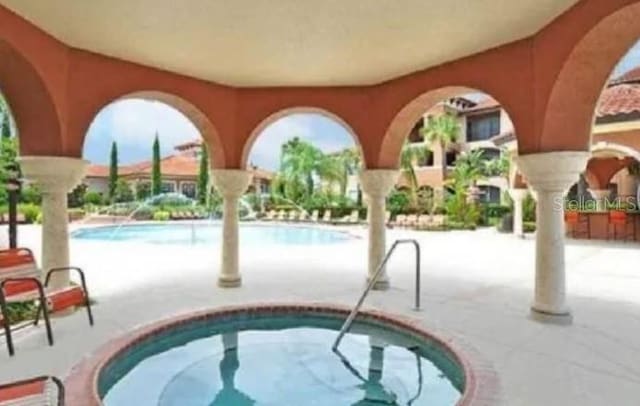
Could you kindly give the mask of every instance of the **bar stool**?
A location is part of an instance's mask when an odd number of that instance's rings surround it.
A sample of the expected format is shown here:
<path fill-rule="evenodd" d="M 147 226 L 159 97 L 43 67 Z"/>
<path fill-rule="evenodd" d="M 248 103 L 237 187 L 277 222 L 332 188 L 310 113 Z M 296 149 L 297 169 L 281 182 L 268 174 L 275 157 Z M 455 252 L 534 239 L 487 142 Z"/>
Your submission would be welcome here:
<path fill-rule="evenodd" d="M 619 230 L 622 227 L 622 236 L 624 241 L 635 240 L 635 222 L 633 217 L 628 215 L 625 211 L 619 210 L 609 211 L 608 220 L 608 232 L 607 239 L 610 239 L 613 234 L 613 240 L 618 240 Z"/>
<path fill-rule="evenodd" d="M 569 211 L 565 211 L 564 218 L 567 229 L 568 234 L 573 238 L 581 238 L 579 237 L 590 239 L 591 235 L 590 230 L 590 219 L 588 215 L 586 215 L 574 210 Z"/>

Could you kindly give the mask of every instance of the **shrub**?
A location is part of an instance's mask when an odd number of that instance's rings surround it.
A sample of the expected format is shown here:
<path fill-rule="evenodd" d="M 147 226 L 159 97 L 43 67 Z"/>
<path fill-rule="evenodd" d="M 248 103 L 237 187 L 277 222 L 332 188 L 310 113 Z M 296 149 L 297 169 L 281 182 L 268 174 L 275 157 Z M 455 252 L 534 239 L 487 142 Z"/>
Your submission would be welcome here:
<path fill-rule="evenodd" d="M 18 212 L 24 215 L 26 223 L 36 223 L 41 211 L 40 207 L 34 204 L 21 204 L 18 208 Z"/>
<path fill-rule="evenodd" d="M 133 192 L 130 187 L 127 181 L 123 179 L 118 179 L 116 186 L 115 193 L 115 202 L 129 202 L 134 200 Z"/>
<path fill-rule="evenodd" d="M 535 222 L 536 218 L 536 203 L 534 198 L 529 193 L 523 201 L 523 222 Z"/>
<path fill-rule="evenodd" d="M 408 211 L 410 204 L 410 199 L 407 192 L 400 190 L 394 189 L 390 194 L 387 201 L 387 209 L 394 215 L 405 213 Z"/>
<path fill-rule="evenodd" d="M 156 211 L 161 211 L 152 207 L 146 206 L 142 206 L 133 213 L 133 219 L 139 221 L 144 221 L 154 219 L 154 214 L 155 216 Z"/>
<path fill-rule="evenodd" d="M 33 185 L 28 185 L 23 187 L 21 191 L 20 200 L 23 203 L 27 203 L 39 205 L 42 201 L 42 195 L 40 191 L 37 186 Z"/>
<path fill-rule="evenodd" d="M 532 233 L 536 231 L 536 223 L 534 222 L 524 222 L 523 225 L 523 231 L 526 233 Z"/>
<path fill-rule="evenodd" d="M 506 214 L 511 212 L 511 208 L 510 206 L 493 203 L 489 203 L 482 206 L 483 216 L 486 216 L 488 218 L 502 218 Z"/>
<path fill-rule="evenodd" d="M 100 205 L 104 204 L 103 203 L 103 198 L 102 194 L 94 191 L 87 191 L 84 196 L 84 200 L 85 204 Z"/>
<path fill-rule="evenodd" d="M 87 184 L 81 184 L 74 188 L 72 192 L 68 193 L 67 198 L 67 203 L 69 208 L 76 208 L 84 206 L 84 198 L 87 188 Z"/>
<path fill-rule="evenodd" d="M 160 210 L 161 211 L 156 211 L 153 215 L 153 220 L 158 221 L 168 221 L 170 218 L 170 214 L 168 211 L 164 211 Z"/>
<path fill-rule="evenodd" d="M 79 208 L 71 208 L 73 209 L 68 209 L 68 213 L 69 221 L 76 221 L 81 219 L 85 217 L 85 212 L 83 209 Z"/>
<path fill-rule="evenodd" d="M 24 302 L 8 303 L 7 306 L 9 324 L 13 324 L 21 322 L 27 320 L 33 320 L 35 317 L 37 309 L 37 305 L 33 302 Z"/>

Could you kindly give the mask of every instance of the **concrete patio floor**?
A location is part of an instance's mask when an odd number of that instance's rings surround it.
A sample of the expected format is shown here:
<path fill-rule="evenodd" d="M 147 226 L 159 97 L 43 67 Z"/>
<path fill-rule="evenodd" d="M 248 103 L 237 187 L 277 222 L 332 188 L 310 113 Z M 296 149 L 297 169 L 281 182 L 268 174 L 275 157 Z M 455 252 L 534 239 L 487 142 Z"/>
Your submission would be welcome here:
<path fill-rule="evenodd" d="M 629 243 L 586 242 L 568 241 L 567 253 L 569 301 L 574 315 L 574 325 L 566 327 L 540 324 L 527 318 L 533 290 L 534 242 L 531 237 L 523 240 L 488 229 L 472 232 L 436 232 L 426 233 L 398 230 L 389 230 L 388 243 L 397 238 L 416 238 L 421 242 L 423 253 L 422 312 L 412 311 L 414 280 L 413 252 L 403 247 L 388 266 L 392 289 L 385 292 L 374 292 L 367 300 L 365 307 L 373 307 L 418 319 L 426 327 L 460 339 L 474 347 L 491 362 L 499 375 L 505 405 L 581 405 L 636 405 L 640 403 L 640 294 L 640 245 Z M 226 304 L 268 301 L 314 301 L 353 304 L 361 291 L 365 279 L 366 241 L 365 237 L 348 242 L 319 247 L 277 249 L 240 247 L 243 287 L 236 289 L 221 289 L 216 286 L 218 247 L 151 246 L 142 244 L 71 241 L 72 262 L 85 268 L 93 297 L 99 303 L 95 306 L 96 326 L 88 329 L 85 312 L 54 320 L 55 347 L 47 347 L 42 327 L 18 333 L 16 357 L 9 359 L 3 346 L 0 352 L 0 381 L 47 373 L 65 376 L 73 365 L 107 341 L 136 327 L 174 315 Z M 40 249 L 38 226 L 25 226 L 20 229 L 21 244 Z M 366 235 L 365 228 L 352 228 L 356 234 Z"/>

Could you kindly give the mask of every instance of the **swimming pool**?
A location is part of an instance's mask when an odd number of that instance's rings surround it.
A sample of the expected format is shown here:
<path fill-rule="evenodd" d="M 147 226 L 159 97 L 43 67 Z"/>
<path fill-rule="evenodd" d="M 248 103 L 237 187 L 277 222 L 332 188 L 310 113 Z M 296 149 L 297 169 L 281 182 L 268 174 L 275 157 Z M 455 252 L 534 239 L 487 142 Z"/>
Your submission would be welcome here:
<path fill-rule="evenodd" d="M 248 405 L 422 405 L 447 406 L 459 404 L 474 381 L 466 381 L 469 370 L 449 345 L 421 330 L 378 314 L 362 313 L 340 346 L 340 355 L 332 352 L 331 345 L 347 313 L 345 309 L 319 306 L 266 305 L 225 309 L 178 319 L 147 328 L 120 342 L 98 364 L 96 376 L 82 378 L 87 382 L 98 382 L 93 395 L 107 406 L 132 405 L 186 406 L 195 405 L 239 406 Z"/>
<path fill-rule="evenodd" d="M 196 223 L 144 224 L 128 224 L 120 226 L 116 225 L 82 228 L 72 232 L 71 237 L 76 240 L 121 241 L 133 241 L 154 244 L 219 244 L 221 240 L 221 223 L 197 222 Z M 248 245 L 318 245 L 333 244 L 348 241 L 354 237 L 343 231 L 325 229 L 311 226 L 284 225 L 240 224 L 240 236 L 243 246 Z"/>

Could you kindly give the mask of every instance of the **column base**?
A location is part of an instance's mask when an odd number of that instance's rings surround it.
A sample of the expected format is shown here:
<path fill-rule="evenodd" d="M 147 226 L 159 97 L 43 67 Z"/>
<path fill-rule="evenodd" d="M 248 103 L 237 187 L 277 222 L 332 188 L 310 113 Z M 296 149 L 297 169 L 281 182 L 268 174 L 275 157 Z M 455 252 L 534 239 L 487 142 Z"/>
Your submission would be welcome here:
<path fill-rule="evenodd" d="M 390 287 L 390 283 L 388 279 L 378 279 L 374 284 L 372 288 L 374 290 L 384 291 L 389 289 Z M 367 283 L 369 283 L 371 279 L 367 278 Z"/>
<path fill-rule="evenodd" d="M 242 282 L 242 280 L 240 276 L 236 277 L 219 277 L 217 283 L 218 286 L 222 288 L 236 288 L 241 286 Z"/>
<path fill-rule="evenodd" d="M 547 311 L 539 310 L 531 306 L 529 319 L 539 322 L 547 324 L 562 325 L 571 325 L 573 321 L 572 314 L 568 311 L 565 313 L 552 313 Z"/>

